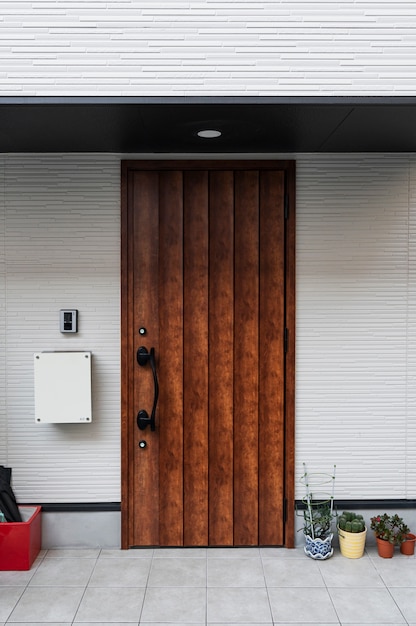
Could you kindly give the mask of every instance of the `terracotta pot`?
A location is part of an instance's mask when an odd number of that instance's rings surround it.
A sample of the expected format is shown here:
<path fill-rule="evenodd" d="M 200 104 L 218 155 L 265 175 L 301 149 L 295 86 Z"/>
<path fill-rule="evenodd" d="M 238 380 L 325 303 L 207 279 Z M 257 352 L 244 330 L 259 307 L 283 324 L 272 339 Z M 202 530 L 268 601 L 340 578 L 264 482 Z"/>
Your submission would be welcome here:
<path fill-rule="evenodd" d="M 400 551 L 402 554 L 409 555 L 413 555 L 414 553 L 415 547 L 416 535 L 410 533 L 406 535 L 405 541 L 401 543 L 400 547 Z"/>
<path fill-rule="evenodd" d="M 392 558 L 394 554 L 394 544 L 392 544 L 388 541 L 380 539 L 376 537 L 378 553 L 380 557 L 385 558 Z"/>

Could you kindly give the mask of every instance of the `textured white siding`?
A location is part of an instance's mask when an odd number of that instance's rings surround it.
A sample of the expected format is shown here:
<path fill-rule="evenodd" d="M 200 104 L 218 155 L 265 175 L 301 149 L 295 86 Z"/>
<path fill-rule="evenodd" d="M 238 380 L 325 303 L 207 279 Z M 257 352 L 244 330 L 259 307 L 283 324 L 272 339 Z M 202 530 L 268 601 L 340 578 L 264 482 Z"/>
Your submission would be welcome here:
<path fill-rule="evenodd" d="M 19 501 L 60 502 L 99 502 L 120 500 L 120 448 L 119 269 L 120 155 L 6 155 L 0 158 L 0 342 L 0 462 L 14 468 L 14 485 Z M 337 464 L 337 498 L 416 498 L 416 158 L 412 155 L 308 155 L 293 156 L 297 161 L 297 309 L 296 480 L 300 478 L 304 461 L 310 471 L 330 471 Z M 38 425 L 34 423 L 33 352 L 66 349 L 93 351 L 93 420 L 91 424 Z M 59 308 L 79 308 L 79 334 L 63 336 L 59 331 Z M 304 495 L 299 486 L 297 496 Z"/>
<path fill-rule="evenodd" d="M 409 175 L 416 165 L 405 156 L 316 156 L 298 163 L 297 342 L 297 443 L 298 477 L 302 472 L 301 462 L 305 460 L 310 470 L 331 471 L 333 464 L 337 464 L 337 492 L 348 498 L 399 498 L 416 496 L 415 467 L 416 446 L 414 413 L 416 389 L 410 372 L 415 370 L 415 277 L 416 195 L 409 201 Z M 413 264 L 410 248 L 413 237 Z"/>
<path fill-rule="evenodd" d="M 408 364 L 407 381 L 407 426 L 406 436 L 407 440 L 406 455 L 406 493 L 411 497 L 416 497 L 416 158 L 413 156 L 413 166 L 410 171 L 409 190 L 410 211 L 409 216 L 409 248 L 408 271 L 408 300 L 409 304 L 408 311 L 407 360 Z"/>
<path fill-rule="evenodd" d="M 0 466 L 6 457 L 7 451 L 6 405 L 6 353 L 5 349 L 6 343 L 6 331 L 5 314 L 6 310 L 5 287 L 6 274 L 5 257 L 5 222 L 4 199 L 4 162 L 0 158 Z"/>
<path fill-rule="evenodd" d="M 119 447 L 120 441 L 119 290 L 119 207 L 120 165 L 118 159 L 102 156 L 5 156 L 6 286 L 7 431 L 8 445 L 7 463 L 13 468 L 16 493 L 21 501 L 62 502 L 81 501 L 120 501 Z M 93 420 L 91 424 L 38 425 L 34 421 L 33 353 L 49 350 L 84 350 L 92 352 Z M 59 312 L 60 308 L 77 308 L 79 312 L 79 332 L 73 336 L 59 333 Z"/>
<path fill-rule="evenodd" d="M 153 0 L 86 0 L 75 2 L 64 0 L 44 0 L 36 2 L 22 0 L 2 1 L 0 9 L 0 94 L 7 95 L 328 95 L 416 95 L 416 4 L 412 1 L 342 0 L 338 2 L 303 0 L 197 0 L 193 1 L 167 0 L 158 3 Z"/>

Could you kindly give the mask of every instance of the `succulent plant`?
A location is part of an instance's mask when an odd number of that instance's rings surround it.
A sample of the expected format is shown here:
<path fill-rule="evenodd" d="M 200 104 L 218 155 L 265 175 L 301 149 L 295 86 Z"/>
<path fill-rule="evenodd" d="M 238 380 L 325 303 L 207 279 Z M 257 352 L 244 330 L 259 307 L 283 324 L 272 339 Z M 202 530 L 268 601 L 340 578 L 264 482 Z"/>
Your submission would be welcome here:
<path fill-rule="evenodd" d="M 378 538 L 389 542 L 395 545 L 400 545 L 405 539 L 406 535 L 410 532 L 408 526 L 404 523 L 403 519 L 396 514 L 390 516 L 386 513 L 371 518 L 371 528 L 375 533 Z"/>
<path fill-rule="evenodd" d="M 338 518 L 338 525 L 340 529 L 346 532 L 359 533 L 365 531 L 365 522 L 363 516 L 352 512 L 344 511 Z"/>

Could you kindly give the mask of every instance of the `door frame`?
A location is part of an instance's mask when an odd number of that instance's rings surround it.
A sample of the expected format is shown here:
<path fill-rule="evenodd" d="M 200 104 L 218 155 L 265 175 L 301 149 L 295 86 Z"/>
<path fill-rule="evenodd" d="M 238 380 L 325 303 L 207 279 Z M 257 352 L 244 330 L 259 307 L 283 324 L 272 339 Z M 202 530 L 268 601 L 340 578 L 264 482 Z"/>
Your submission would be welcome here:
<path fill-rule="evenodd" d="M 296 165 L 294 160 L 122 160 L 121 165 L 121 548 L 126 549 L 131 545 L 128 539 L 132 536 L 133 518 L 133 508 L 130 490 L 130 473 L 134 470 L 132 460 L 134 442 L 129 441 L 130 421 L 136 418 L 129 414 L 133 388 L 133 377 L 134 373 L 131 356 L 134 351 L 133 338 L 130 332 L 133 290 L 132 271 L 133 249 L 129 235 L 132 231 L 129 209 L 131 187 L 129 183 L 134 171 L 147 170 L 189 169 L 198 170 L 204 169 L 217 170 L 252 170 L 277 169 L 285 172 L 285 324 L 286 329 L 284 392 L 285 403 L 284 414 L 285 425 L 284 440 L 284 481 L 285 497 L 284 526 L 284 547 L 291 548 L 295 545 L 295 347 L 295 328 L 296 230 L 295 210 L 296 176 Z"/>

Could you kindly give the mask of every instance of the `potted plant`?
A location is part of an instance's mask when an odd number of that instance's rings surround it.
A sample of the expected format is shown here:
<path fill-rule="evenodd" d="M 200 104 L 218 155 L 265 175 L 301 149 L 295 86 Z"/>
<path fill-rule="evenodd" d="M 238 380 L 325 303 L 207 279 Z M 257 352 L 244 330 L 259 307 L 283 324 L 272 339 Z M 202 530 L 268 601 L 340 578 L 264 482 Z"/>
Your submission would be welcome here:
<path fill-rule="evenodd" d="M 341 516 L 338 517 L 338 534 L 341 553 L 344 556 L 348 558 L 361 558 L 364 552 L 367 530 L 363 516 L 352 512 L 344 511 Z"/>
<path fill-rule="evenodd" d="M 333 553 L 332 541 L 333 537 L 332 526 L 333 521 L 336 516 L 334 509 L 334 493 L 335 467 L 334 468 L 334 475 L 320 474 L 308 474 L 304 463 L 305 471 L 302 481 L 306 488 L 306 496 L 302 499 L 303 507 L 303 529 L 306 544 L 304 550 L 309 557 L 322 560 L 331 557 Z M 318 488 L 328 482 L 332 483 L 332 492 L 328 494 L 321 492 Z"/>
<path fill-rule="evenodd" d="M 416 535 L 412 533 L 407 533 L 405 536 L 403 541 L 400 546 L 400 551 L 402 554 L 410 556 L 414 554 L 415 549 Z"/>
<path fill-rule="evenodd" d="M 377 543 L 378 553 L 382 558 L 392 558 L 394 554 L 394 547 L 402 544 L 406 536 L 410 532 L 408 527 L 404 522 L 397 514 L 390 516 L 385 513 L 383 515 L 379 515 L 371 518 L 371 528 L 375 533 Z"/>

